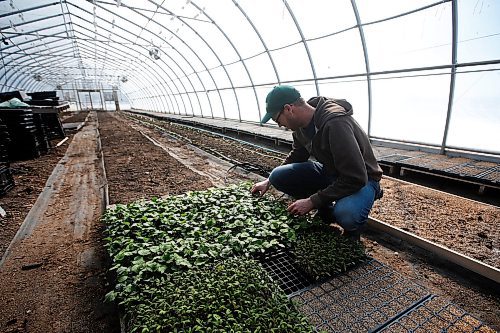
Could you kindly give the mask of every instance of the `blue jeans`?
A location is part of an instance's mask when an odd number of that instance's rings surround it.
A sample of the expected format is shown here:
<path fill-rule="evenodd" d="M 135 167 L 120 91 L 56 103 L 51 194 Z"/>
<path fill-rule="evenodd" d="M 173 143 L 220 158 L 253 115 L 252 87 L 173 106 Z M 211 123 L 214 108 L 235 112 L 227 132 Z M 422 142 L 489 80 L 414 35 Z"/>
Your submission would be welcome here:
<path fill-rule="evenodd" d="M 269 177 L 271 184 L 278 190 L 297 199 L 301 199 L 306 198 L 328 186 L 336 180 L 336 175 L 329 175 L 321 163 L 312 161 L 295 163 L 279 166 L 272 171 Z M 380 185 L 378 181 L 369 180 L 367 184 L 357 192 L 341 199 L 324 207 L 319 207 L 318 212 L 319 216 L 326 222 L 337 222 L 345 231 L 355 231 L 364 226 L 367 221 L 368 215 L 373 205 L 376 196 L 380 191 Z"/>

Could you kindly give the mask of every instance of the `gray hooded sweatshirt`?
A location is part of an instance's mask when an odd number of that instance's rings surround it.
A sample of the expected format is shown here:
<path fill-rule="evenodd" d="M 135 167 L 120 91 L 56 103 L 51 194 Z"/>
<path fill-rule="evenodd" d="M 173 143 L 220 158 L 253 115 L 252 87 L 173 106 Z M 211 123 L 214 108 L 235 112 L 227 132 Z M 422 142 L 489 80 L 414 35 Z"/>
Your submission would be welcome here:
<path fill-rule="evenodd" d="M 283 164 L 305 162 L 312 156 L 325 167 L 329 174 L 336 176 L 336 180 L 327 187 L 313 194 L 310 198 L 317 209 L 332 202 L 357 192 L 371 180 L 379 181 L 382 176 L 382 170 L 377 162 L 367 135 L 352 116 L 353 112 L 352 107 L 347 101 L 321 97 L 312 98 L 306 102 L 316 109 L 313 119 L 315 130 L 312 135 L 307 133 L 306 128 L 301 128 L 293 132 L 293 147 Z"/>

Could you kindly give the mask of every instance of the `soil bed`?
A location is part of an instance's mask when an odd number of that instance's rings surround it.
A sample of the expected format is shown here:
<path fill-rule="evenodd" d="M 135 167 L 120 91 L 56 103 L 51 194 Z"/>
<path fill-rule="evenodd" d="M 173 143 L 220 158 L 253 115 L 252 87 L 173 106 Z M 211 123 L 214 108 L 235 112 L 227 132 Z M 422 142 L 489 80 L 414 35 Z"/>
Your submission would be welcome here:
<path fill-rule="evenodd" d="M 496 207 L 445 194 L 422 187 L 391 180 L 383 179 L 384 197 L 375 203 L 371 216 L 393 225 L 429 240 L 440 244 L 500 269 L 500 209 Z"/>
<path fill-rule="evenodd" d="M 128 203 L 143 198 L 149 199 L 153 197 L 171 194 L 180 194 L 189 190 L 204 189 L 214 185 L 209 181 L 189 170 L 179 162 L 170 156 L 162 149 L 152 144 L 149 140 L 136 130 L 132 128 L 123 118 L 110 113 L 98 112 L 100 134 L 103 151 L 109 189 L 110 204 L 119 203 Z"/>

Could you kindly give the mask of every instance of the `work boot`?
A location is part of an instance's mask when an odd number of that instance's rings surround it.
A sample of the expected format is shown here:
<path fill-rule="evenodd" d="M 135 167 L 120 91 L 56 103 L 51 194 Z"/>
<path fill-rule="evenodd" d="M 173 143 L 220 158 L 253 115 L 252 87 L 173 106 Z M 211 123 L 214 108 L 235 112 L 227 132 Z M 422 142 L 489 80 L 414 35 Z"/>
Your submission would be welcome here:
<path fill-rule="evenodd" d="M 362 233 L 365 229 L 366 227 L 366 223 L 356 229 L 352 230 L 353 231 L 348 231 L 344 229 L 342 236 L 353 241 L 360 241 L 360 237 Z"/>
<path fill-rule="evenodd" d="M 342 235 L 342 236 L 352 241 L 356 241 L 358 242 L 360 241 L 361 231 L 358 229 L 355 230 L 351 231 L 346 231 L 345 229 Z"/>
<path fill-rule="evenodd" d="M 333 205 L 329 205 L 329 206 L 321 208 L 318 209 L 316 214 L 314 216 L 319 218 L 325 225 L 329 225 L 333 223 L 334 223 L 333 210 Z"/>

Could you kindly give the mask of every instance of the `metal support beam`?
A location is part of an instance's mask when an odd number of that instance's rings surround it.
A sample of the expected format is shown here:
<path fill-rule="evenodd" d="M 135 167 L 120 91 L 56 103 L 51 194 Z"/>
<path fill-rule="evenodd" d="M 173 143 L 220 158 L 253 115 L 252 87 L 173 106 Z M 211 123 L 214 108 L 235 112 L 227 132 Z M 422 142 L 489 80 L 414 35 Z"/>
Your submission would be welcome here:
<path fill-rule="evenodd" d="M 24 9 L 6 13 L 7 14 L 0 14 L 0 18 L 17 15 L 26 12 L 36 10 L 50 6 L 59 4 L 59 2 L 51 2 L 53 3 L 48 3 L 43 5 L 32 7 Z"/>
<path fill-rule="evenodd" d="M 452 63 L 450 81 L 450 85 L 448 105 L 444 131 L 443 136 L 440 153 L 445 155 L 445 151 L 448 133 L 451 116 L 453 107 L 453 103 L 455 88 L 456 72 L 457 54 L 458 32 L 458 5 L 456 0 L 452 0 L 452 5 Z"/>
<path fill-rule="evenodd" d="M 368 106 L 368 116 L 367 133 L 370 138 L 371 132 L 372 105 L 372 97 L 371 80 L 369 60 L 367 47 L 364 34 L 363 25 L 362 25 L 358 9 L 357 8 L 355 0 L 351 0 L 351 2 L 356 19 L 358 29 L 362 45 L 365 63 L 367 84 Z"/>

